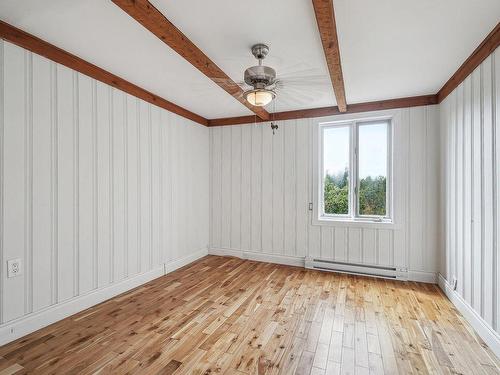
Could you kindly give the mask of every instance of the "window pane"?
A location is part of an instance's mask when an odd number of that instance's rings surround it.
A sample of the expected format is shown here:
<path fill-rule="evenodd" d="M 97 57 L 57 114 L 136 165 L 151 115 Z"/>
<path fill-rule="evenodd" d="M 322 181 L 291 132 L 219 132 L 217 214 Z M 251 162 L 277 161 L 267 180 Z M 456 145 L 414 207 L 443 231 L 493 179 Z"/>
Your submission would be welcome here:
<path fill-rule="evenodd" d="M 359 215 L 377 215 L 382 216 L 386 215 L 387 161 L 387 151 L 388 147 L 387 142 L 388 122 L 379 123 L 359 126 L 358 140 L 359 146 Z"/>
<path fill-rule="evenodd" d="M 349 152 L 350 136 L 349 127 L 333 127 L 324 129 L 323 138 L 323 167 L 324 189 L 324 214 L 348 215 L 349 211 Z"/>

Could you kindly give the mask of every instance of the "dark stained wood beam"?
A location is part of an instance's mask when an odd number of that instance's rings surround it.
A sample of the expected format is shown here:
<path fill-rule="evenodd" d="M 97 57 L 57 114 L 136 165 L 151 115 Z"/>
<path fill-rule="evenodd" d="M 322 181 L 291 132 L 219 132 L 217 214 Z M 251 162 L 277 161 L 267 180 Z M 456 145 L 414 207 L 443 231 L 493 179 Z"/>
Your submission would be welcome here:
<path fill-rule="evenodd" d="M 345 91 L 338 40 L 335 18 L 333 4 L 333 0 L 312 0 L 318 27 L 330 75 L 331 81 L 339 110 L 342 112 L 347 112 L 347 104 L 345 95 Z"/>
<path fill-rule="evenodd" d="M 337 106 L 309 109 L 280 112 L 271 114 L 271 118 L 277 121 L 281 121 L 293 119 L 308 118 L 322 117 L 338 115 L 348 113 L 356 113 L 392 109 L 431 105 L 438 104 L 437 95 L 425 95 L 421 96 L 394 99 L 354 104 L 347 106 L 347 111 L 341 112 Z M 243 116 L 239 117 L 223 118 L 209 120 L 209 127 L 216 126 L 222 126 L 243 124 L 254 123 L 254 122 L 261 123 L 265 121 L 252 116 Z"/>
<path fill-rule="evenodd" d="M 437 95 L 439 104 L 474 71 L 500 44 L 500 21 L 483 41 L 445 84 L 439 91 Z"/>
<path fill-rule="evenodd" d="M 179 106 L 144 89 L 103 69 L 57 47 L 0 20 L 0 38 L 12 43 L 32 52 L 45 57 L 55 62 L 116 88 L 136 97 L 174 113 L 203 125 L 208 126 L 207 119 Z"/>
<path fill-rule="evenodd" d="M 243 98 L 243 89 L 238 85 L 228 76 L 207 56 L 156 8 L 147 0 L 111 0 L 118 6 L 162 41 L 175 51 L 219 86 L 263 120 L 269 119 L 269 114 L 264 108 L 253 106 Z"/>
<path fill-rule="evenodd" d="M 360 103 L 348 105 L 347 109 L 347 113 L 356 113 L 372 111 L 392 109 L 414 107 L 432 105 L 438 104 L 437 95 L 433 94 L 429 94 L 431 95 L 426 95 L 393 99 L 370 102 Z"/>

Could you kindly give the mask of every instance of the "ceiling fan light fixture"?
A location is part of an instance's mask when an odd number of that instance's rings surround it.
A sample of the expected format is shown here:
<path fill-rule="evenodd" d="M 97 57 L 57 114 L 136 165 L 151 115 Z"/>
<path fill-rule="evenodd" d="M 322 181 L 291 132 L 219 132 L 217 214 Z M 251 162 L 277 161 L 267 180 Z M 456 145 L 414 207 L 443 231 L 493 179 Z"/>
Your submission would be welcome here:
<path fill-rule="evenodd" d="M 260 107 L 264 106 L 268 104 L 276 97 L 276 93 L 272 90 L 267 89 L 263 88 L 264 89 L 254 89 L 246 91 L 243 95 L 244 97 L 251 105 Z"/>

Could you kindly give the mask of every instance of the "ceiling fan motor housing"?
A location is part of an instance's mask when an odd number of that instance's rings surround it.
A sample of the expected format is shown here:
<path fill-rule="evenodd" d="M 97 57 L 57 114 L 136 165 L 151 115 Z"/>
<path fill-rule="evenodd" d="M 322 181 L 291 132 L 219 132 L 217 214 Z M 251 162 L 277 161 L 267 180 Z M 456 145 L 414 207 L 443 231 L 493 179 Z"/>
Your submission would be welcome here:
<path fill-rule="evenodd" d="M 257 89 L 263 89 L 274 84 L 276 79 L 276 72 L 273 68 L 266 66 L 260 65 L 251 67 L 245 70 L 244 77 L 244 81 L 249 85 Z"/>

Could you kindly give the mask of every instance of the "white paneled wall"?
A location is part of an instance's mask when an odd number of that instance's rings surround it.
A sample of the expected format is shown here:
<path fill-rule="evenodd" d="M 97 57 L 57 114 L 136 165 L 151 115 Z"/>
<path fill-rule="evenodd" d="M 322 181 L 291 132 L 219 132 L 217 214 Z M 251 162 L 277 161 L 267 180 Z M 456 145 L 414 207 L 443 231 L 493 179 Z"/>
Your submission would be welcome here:
<path fill-rule="evenodd" d="M 389 113 L 394 116 L 394 188 L 395 226 L 386 226 L 378 224 L 322 226 L 312 225 L 308 203 L 312 201 L 312 132 L 317 123 L 326 119 L 306 119 L 281 121 L 274 137 L 268 125 L 254 124 L 210 128 L 211 153 L 211 247 L 214 253 L 238 254 L 244 251 L 249 257 L 264 254 L 294 264 L 301 264 L 296 260 L 307 256 L 373 265 L 395 266 L 410 269 L 410 278 L 434 281 L 438 266 L 439 174 L 439 118 L 437 106 L 428 106 L 367 114 L 373 116 Z"/>
<path fill-rule="evenodd" d="M 209 188 L 209 136 L 208 129 L 8 43 L 0 42 L 0 200 L 0 258 L 1 323 L 7 322 L 77 298 L 154 270 L 175 267 L 194 255 L 206 252 L 209 234 L 208 224 Z M 6 260 L 21 257 L 24 270 L 20 277 L 6 278 Z"/>
<path fill-rule="evenodd" d="M 455 292 L 459 297 L 461 303 L 480 317 L 486 325 L 500 333 L 500 246 L 498 238 L 500 227 L 498 216 L 500 209 L 500 111 L 500 51 L 498 50 L 491 55 L 456 89 L 449 95 L 441 105 L 443 167 L 446 172 L 443 176 L 444 221 L 446 250 L 441 266 L 441 274 L 450 285 L 455 278 L 458 284 Z M 497 350 L 500 350 L 500 336 L 497 335 Z"/>

